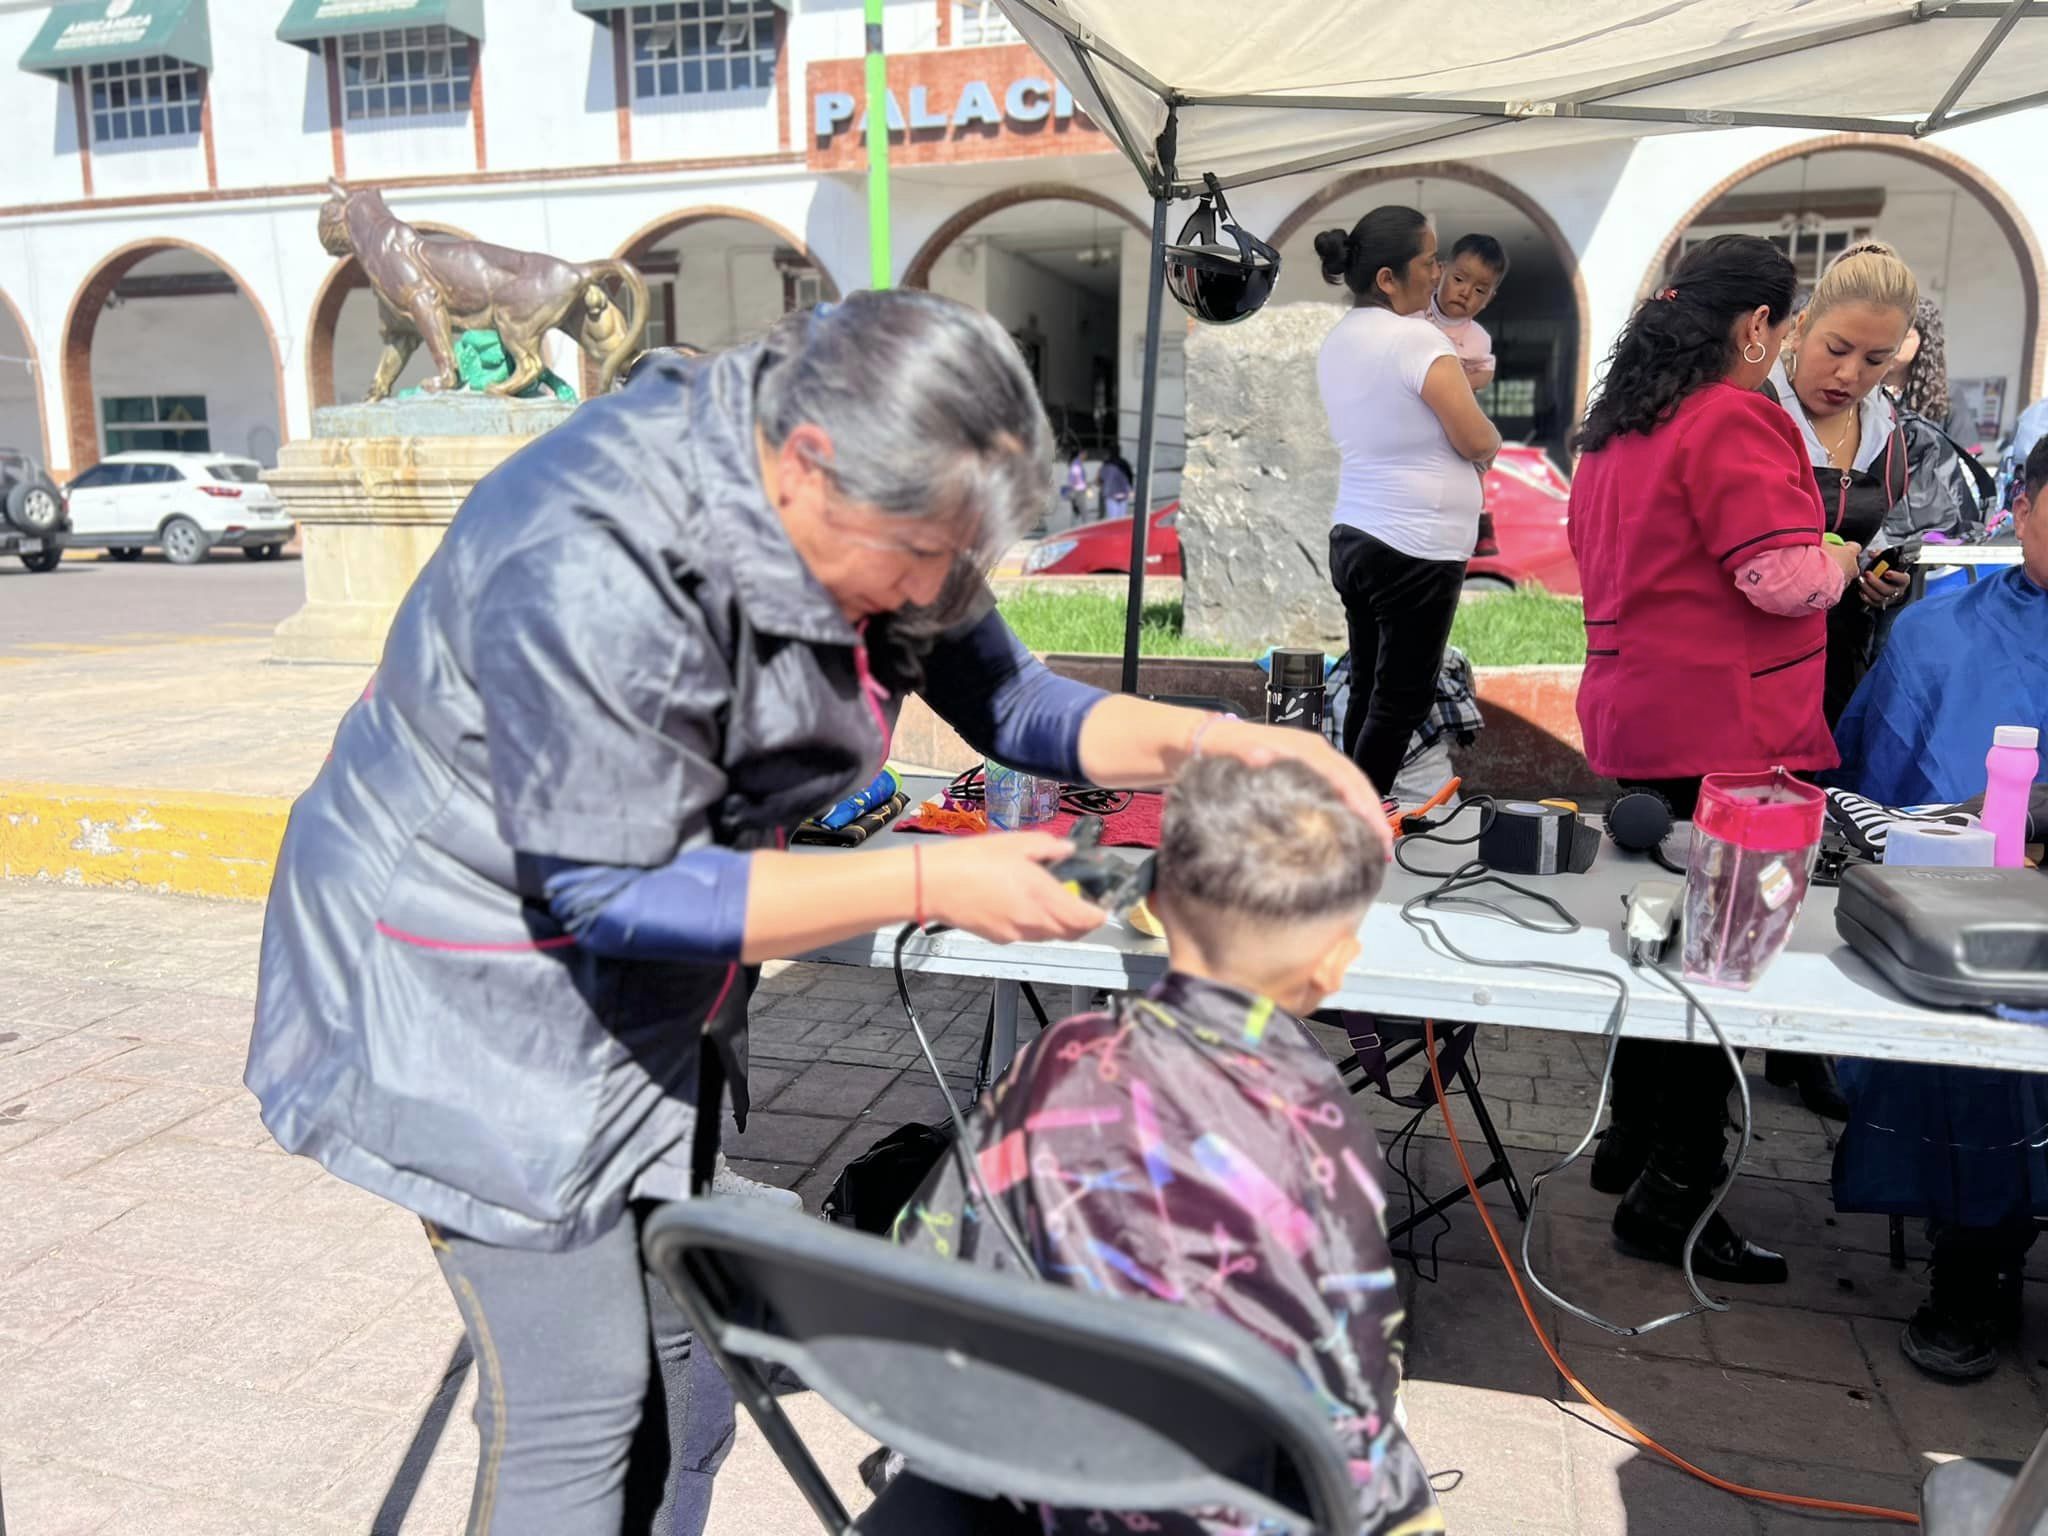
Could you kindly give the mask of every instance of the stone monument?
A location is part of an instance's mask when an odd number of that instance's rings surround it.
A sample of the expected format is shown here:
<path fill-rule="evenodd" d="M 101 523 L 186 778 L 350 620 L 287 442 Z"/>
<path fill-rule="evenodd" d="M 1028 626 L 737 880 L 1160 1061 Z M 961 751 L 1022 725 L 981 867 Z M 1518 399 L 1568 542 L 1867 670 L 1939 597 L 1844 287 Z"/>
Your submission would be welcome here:
<path fill-rule="evenodd" d="M 333 184 L 320 216 L 320 239 L 330 253 L 359 259 L 376 295 L 385 350 L 363 403 L 315 410 L 312 437 L 283 445 L 277 469 L 265 476 L 298 522 L 304 541 L 305 606 L 276 630 L 272 657 L 282 661 L 377 663 L 395 610 L 475 483 L 524 444 L 562 422 L 574 408 L 573 393 L 545 370 L 541 340 L 550 329 L 566 333 L 597 366 L 602 390 L 641 349 L 649 310 L 641 274 L 622 261 L 576 262 L 418 231 L 390 213 L 378 191 Z M 437 370 L 420 388 L 391 399 L 392 388 L 411 353 L 424 344 Z"/>
<path fill-rule="evenodd" d="M 1330 584 L 1328 561 L 1329 522 L 1337 488 L 1338 458 L 1317 387 L 1316 364 L 1322 341 L 1346 310 L 1335 304 L 1295 303 L 1269 306 L 1237 325 L 1193 327 L 1186 346 L 1186 452 L 1179 526 L 1183 556 L 1185 627 L 1190 637 L 1252 645 L 1309 645 L 1339 651 L 1345 647 L 1342 609 Z"/>

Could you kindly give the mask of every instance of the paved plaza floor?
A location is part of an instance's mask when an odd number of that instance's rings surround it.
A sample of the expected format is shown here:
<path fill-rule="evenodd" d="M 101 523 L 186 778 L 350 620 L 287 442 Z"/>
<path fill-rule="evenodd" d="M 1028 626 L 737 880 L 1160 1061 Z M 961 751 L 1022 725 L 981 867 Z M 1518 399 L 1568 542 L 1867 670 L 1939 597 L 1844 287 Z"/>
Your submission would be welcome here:
<path fill-rule="evenodd" d="M 271 1145 L 240 1082 L 261 917 L 255 906 L 20 882 L 0 888 L 0 1489 L 10 1534 L 156 1531 L 188 1536 L 461 1531 L 477 1448 L 457 1317 L 415 1220 Z M 2048 1419 L 2048 1266 L 2037 1260 L 2022 1343 L 1987 1382 L 1960 1389 L 1925 1381 L 1899 1357 L 1895 1336 L 1926 1284 L 1919 1269 L 1890 1270 L 1881 1220 L 1834 1217 L 1826 1195 L 1826 1128 L 1759 1078 L 1756 1171 L 1730 1199 L 1738 1222 L 1791 1257 L 1792 1283 L 1740 1295 L 1734 1311 L 1626 1342 L 1540 1310 L 1576 1373 L 1615 1407 L 1711 1471 L 1774 1489 L 1910 1508 L 1930 1461 L 1955 1454 L 2023 1455 Z M 1743 1503 L 1682 1476 L 1614 1435 L 1572 1396 L 1534 1342 L 1470 1207 L 1458 1210 L 1411 1290 L 1410 1428 L 1438 1483 L 1453 1532 L 1543 1536 L 1816 1532 L 1839 1521 Z M 741 1170 L 818 1200 L 842 1164 L 893 1127 L 940 1111 L 882 974 L 790 966 L 769 979 L 755 1007 L 756 1117 L 729 1149 Z M 1526 1177 L 1584 1124 L 1594 1083 L 1587 1042 L 1557 1035 L 1488 1033 L 1480 1046 L 1485 1090 Z M 1632 1321 L 1676 1308 L 1683 1292 L 1675 1274 L 1614 1254 L 1601 1200 L 1574 1171 L 1546 1190 L 1531 1255 L 1551 1283 L 1602 1313 Z M 818 1527 L 745 1419 L 712 1516 L 716 1536 L 795 1536 Z M 968 983 L 921 981 L 918 994 L 949 1070 L 967 1077 L 985 1002 Z M 807 1394 L 790 1404 L 826 1469 L 857 1504 L 855 1464 L 871 1443 Z M 1409 1163 L 1418 1184 L 1440 1192 L 1455 1176 L 1433 1111 Z M 1520 1230 L 1498 1197 L 1492 1206 L 1512 1241 Z M 1378 1106 L 1387 1133 L 1406 1119 Z"/>

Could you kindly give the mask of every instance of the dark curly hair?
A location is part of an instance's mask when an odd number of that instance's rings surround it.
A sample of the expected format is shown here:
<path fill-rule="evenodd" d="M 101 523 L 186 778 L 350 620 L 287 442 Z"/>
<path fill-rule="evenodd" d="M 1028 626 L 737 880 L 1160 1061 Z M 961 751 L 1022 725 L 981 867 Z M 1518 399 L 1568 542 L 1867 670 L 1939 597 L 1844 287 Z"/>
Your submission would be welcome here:
<path fill-rule="evenodd" d="M 1727 374 L 1733 358 L 1732 331 L 1738 316 L 1765 306 L 1775 326 L 1791 312 L 1797 289 L 1797 276 L 1790 258 L 1770 242 L 1754 235 L 1715 236 L 1687 253 L 1660 293 L 1642 303 L 1623 329 L 1609 357 L 1598 397 L 1591 404 L 1573 445 L 1581 453 L 1597 451 L 1627 432 L 1647 433 L 1667 420 L 1692 393 Z"/>

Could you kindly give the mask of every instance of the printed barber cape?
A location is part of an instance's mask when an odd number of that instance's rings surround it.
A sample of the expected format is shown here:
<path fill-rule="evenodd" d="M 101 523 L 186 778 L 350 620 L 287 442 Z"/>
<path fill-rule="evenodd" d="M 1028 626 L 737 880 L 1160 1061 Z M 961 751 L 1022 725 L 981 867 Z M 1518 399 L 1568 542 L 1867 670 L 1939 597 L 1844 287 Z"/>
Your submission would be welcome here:
<path fill-rule="evenodd" d="M 1058 1023 L 1023 1054 L 969 1121 L 983 1179 L 1031 1248 L 1044 1277 L 1075 1288 L 1196 1307 L 1229 1318 L 1287 1357 L 1323 1406 L 1348 1452 L 1359 1495 L 1359 1532 L 1401 1536 L 1444 1529 L 1425 1471 L 1396 1418 L 1403 1312 L 1384 1223 L 1384 1167 L 1373 1131 L 1305 1025 L 1263 998 L 1175 972 L 1117 1014 L 1087 1014 Z M 897 1220 L 896 1241 L 938 1256 L 1013 1272 L 1017 1262 L 998 1232 L 979 1216 L 955 1158 L 947 1157 Z M 1231 1536 L 1257 1529 L 1217 1510 L 1196 1512 L 1043 1511 L 1048 1533 L 1143 1531 Z"/>

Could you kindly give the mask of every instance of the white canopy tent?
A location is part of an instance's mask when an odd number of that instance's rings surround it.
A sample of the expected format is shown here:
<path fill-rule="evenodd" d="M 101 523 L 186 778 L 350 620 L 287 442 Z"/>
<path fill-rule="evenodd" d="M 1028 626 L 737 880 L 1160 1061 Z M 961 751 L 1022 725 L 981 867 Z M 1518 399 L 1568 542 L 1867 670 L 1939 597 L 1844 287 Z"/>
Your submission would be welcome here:
<path fill-rule="evenodd" d="M 1137 505 L 1150 507 L 1158 331 L 1170 200 L 1200 194 L 1209 175 L 1226 188 L 1319 169 L 1472 157 L 1703 128 L 1759 126 L 1918 137 L 2048 102 L 2048 0 L 1464 0 L 1454 26 L 1443 26 L 1440 0 L 1000 0 L 1005 11 L 1090 116 L 1114 138 L 1154 197 L 1146 356 L 1141 391 Z M 1123 686 L 1134 692 L 1148 517 L 1136 517 Z"/>

